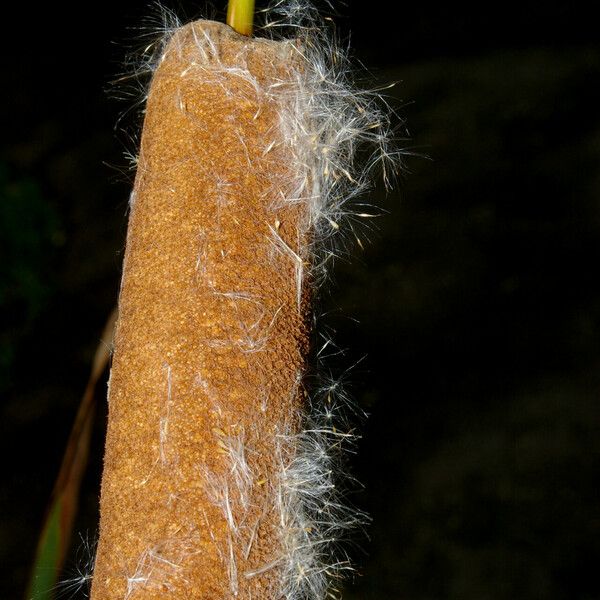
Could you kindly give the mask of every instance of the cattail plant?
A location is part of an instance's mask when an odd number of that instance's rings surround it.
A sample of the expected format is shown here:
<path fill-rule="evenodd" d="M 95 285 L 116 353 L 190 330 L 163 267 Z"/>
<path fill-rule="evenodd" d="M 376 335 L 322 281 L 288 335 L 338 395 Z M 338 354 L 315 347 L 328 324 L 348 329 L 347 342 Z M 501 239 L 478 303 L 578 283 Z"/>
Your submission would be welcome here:
<path fill-rule="evenodd" d="M 373 167 L 381 167 L 385 178 L 398 161 L 389 147 L 390 122 L 377 94 L 354 88 L 346 54 L 333 42 L 315 9 L 304 0 L 276 4 L 267 11 L 261 37 L 250 38 L 251 25 L 239 33 L 227 24 L 198 20 L 182 27 L 168 11 L 164 35 L 147 51 L 143 65 L 152 71 L 131 206 L 109 390 L 109 417 L 102 485 L 100 535 L 91 593 L 93 600 L 170 598 L 323 599 L 336 594 L 339 580 L 352 569 L 341 544 L 351 530 L 365 521 L 363 513 L 345 505 L 339 469 L 341 453 L 354 435 L 346 420 L 346 398 L 338 383 L 319 374 L 319 351 L 313 329 L 317 292 L 337 254 L 344 251 L 343 233 L 353 234 L 356 220 L 369 216 L 356 200 L 368 187 Z M 230 6 L 230 22 L 240 17 Z"/>

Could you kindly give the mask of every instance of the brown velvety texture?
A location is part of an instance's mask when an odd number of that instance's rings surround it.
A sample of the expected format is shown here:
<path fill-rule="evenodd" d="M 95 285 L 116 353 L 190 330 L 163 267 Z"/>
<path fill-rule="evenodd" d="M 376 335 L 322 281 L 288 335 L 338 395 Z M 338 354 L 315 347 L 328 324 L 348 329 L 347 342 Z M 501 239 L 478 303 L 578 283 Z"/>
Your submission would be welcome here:
<path fill-rule="evenodd" d="M 291 44 L 244 38 L 220 23 L 200 21 L 179 29 L 170 42 L 151 83 L 129 225 L 109 393 L 109 418 L 101 498 L 100 538 L 92 587 L 92 600 L 175 598 L 197 599 L 248 598 L 279 598 L 279 566 L 283 549 L 275 500 L 282 457 L 278 451 L 280 436 L 297 430 L 305 396 L 301 381 L 308 349 L 309 294 L 303 283 L 300 306 L 297 297 L 298 261 L 289 250 L 304 258 L 306 210 L 302 203 L 282 203 L 287 184 L 296 174 L 280 132 L 281 99 L 294 85 L 295 54 Z"/>

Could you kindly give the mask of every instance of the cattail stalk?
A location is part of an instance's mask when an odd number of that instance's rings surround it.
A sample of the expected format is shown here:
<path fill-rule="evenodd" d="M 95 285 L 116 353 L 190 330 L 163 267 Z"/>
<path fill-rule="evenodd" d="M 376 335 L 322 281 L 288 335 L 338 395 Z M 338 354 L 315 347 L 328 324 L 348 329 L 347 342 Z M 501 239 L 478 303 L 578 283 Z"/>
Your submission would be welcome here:
<path fill-rule="evenodd" d="M 277 437 L 295 432 L 303 400 L 301 379 L 308 348 L 308 287 L 298 278 L 306 239 L 306 208 L 301 204 L 281 205 L 279 180 L 288 181 L 293 164 L 279 133 L 280 100 L 294 83 L 289 71 L 296 59 L 289 44 L 255 40 L 251 44 L 223 24 L 204 22 L 186 26 L 174 36 L 154 77 L 148 103 L 128 234 L 109 398 L 110 413 L 101 501 L 101 532 L 92 595 L 94 599 L 125 598 L 212 598 L 232 596 L 269 598 L 276 569 L 264 569 L 280 558 L 276 515 L 268 500 L 276 493 Z M 268 92 L 275 86 L 282 90 L 275 95 Z"/>
<path fill-rule="evenodd" d="M 253 32 L 254 10 L 254 0 L 229 0 L 228 5 L 226 22 L 236 31 L 242 35 L 251 36 Z"/>
<path fill-rule="evenodd" d="M 374 142 L 385 158 L 386 122 L 370 98 L 348 86 L 342 52 L 314 36 L 312 25 L 290 42 L 248 38 L 219 23 L 199 21 L 176 29 L 160 58 L 149 93 L 131 209 L 109 393 L 109 419 L 102 486 L 100 537 L 92 588 L 92 600 L 173 598 L 322 599 L 335 590 L 336 582 L 350 567 L 343 554 L 336 553 L 337 542 L 364 517 L 341 502 L 335 473 L 338 451 L 353 435 L 339 418 L 345 399 L 334 380 L 307 386 L 314 291 L 336 251 L 328 241 L 343 228 L 350 200 L 366 188 L 366 173 L 353 167 L 353 156 L 364 142 Z"/>

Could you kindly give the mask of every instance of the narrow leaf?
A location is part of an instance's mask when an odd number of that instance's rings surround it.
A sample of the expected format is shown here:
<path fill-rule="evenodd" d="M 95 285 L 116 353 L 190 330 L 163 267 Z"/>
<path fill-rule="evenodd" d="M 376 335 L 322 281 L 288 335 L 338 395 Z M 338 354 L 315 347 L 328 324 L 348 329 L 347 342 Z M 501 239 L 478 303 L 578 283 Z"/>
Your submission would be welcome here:
<path fill-rule="evenodd" d="M 95 388 L 110 359 L 113 334 L 117 313 L 116 308 L 107 321 L 99 344 L 95 354 L 89 379 L 72 428 L 58 476 L 51 497 L 39 540 L 27 593 L 26 600 L 50 600 L 62 569 L 71 538 L 73 525 L 77 510 L 81 481 L 87 465 L 95 406 Z"/>

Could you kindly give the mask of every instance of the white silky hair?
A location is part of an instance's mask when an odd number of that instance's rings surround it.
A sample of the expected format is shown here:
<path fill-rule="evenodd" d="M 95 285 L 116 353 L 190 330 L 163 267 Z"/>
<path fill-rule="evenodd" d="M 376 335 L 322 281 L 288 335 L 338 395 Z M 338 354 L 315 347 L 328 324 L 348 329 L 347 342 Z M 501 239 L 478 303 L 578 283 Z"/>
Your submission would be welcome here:
<path fill-rule="evenodd" d="M 372 187 L 374 174 L 379 169 L 384 183 L 389 189 L 401 164 L 402 152 L 396 148 L 391 120 L 392 110 L 377 90 L 360 89 L 354 82 L 356 71 L 345 48 L 337 41 L 327 23 L 308 0 L 279 0 L 265 12 L 266 20 L 263 30 L 277 39 L 280 31 L 291 35 L 304 68 L 296 70 L 295 85 L 287 88 L 289 97 L 283 107 L 281 118 L 281 129 L 298 171 L 286 194 L 287 202 L 302 202 L 309 208 L 306 226 L 311 241 L 307 252 L 314 286 L 326 280 L 331 259 L 340 254 L 345 254 L 353 238 L 361 245 L 356 229 L 359 223 L 374 216 L 370 206 L 360 200 Z"/>
<path fill-rule="evenodd" d="M 64 570 L 63 577 L 50 592 L 55 599 L 59 600 L 71 600 L 77 598 L 89 598 L 90 591 L 93 574 L 97 544 L 97 534 L 86 534 L 84 535 L 80 533 L 76 552 L 73 561 L 73 566 L 69 566 Z"/>
<path fill-rule="evenodd" d="M 377 211 L 362 199 L 372 189 L 374 176 L 378 172 L 388 188 L 401 166 L 402 152 L 398 149 L 392 118 L 393 113 L 378 90 L 361 89 L 355 84 L 356 72 L 347 50 L 336 40 L 331 28 L 309 0 L 278 0 L 259 15 L 258 33 L 273 40 L 288 41 L 302 68 L 291 71 L 291 81 L 260 88 L 246 67 L 223 67 L 223 71 L 246 80 L 250 93 L 265 94 L 280 106 L 279 128 L 265 146 L 266 155 L 274 144 L 283 145 L 294 169 L 284 169 L 287 178 L 276 180 L 272 209 L 301 204 L 304 216 L 298 234 L 298 245 L 292 248 L 281 239 L 276 228 L 270 227 L 273 249 L 294 262 L 298 305 L 305 285 L 309 285 L 315 293 L 328 278 L 335 258 L 347 255 L 355 242 L 362 247 L 361 234 Z M 244 431 L 233 435 L 218 430 L 216 436 L 230 466 L 224 475 L 203 472 L 209 499 L 220 508 L 229 528 L 228 547 L 218 550 L 227 568 L 231 595 L 237 596 L 240 577 L 252 578 L 277 568 L 279 585 L 272 597 L 290 600 L 323 600 L 340 596 L 340 582 L 354 570 L 346 548 L 355 531 L 368 524 L 368 516 L 350 504 L 347 497 L 356 484 L 346 469 L 346 457 L 358 437 L 352 426 L 354 413 L 360 413 L 345 393 L 343 382 L 328 375 L 325 349 L 335 347 L 329 336 L 318 332 L 323 338 L 322 346 L 313 350 L 314 377 L 299 372 L 297 384 L 305 386 L 310 394 L 300 430 L 283 423 L 274 438 L 277 470 L 271 483 L 272 507 L 277 517 L 281 551 L 273 560 L 246 573 L 239 572 L 233 544 L 239 545 L 238 553 L 246 558 L 254 542 L 257 526 L 240 525 L 244 518 L 233 513 L 246 511 L 256 473 L 252 473 Z M 126 66 L 128 73 L 117 80 L 125 98 L 134 98 L 133 110 L 144 106 L 148 96 L 148 79 L 155 71 L 176 31 L 183 25 L 172 10 L 155 3 L 156 16 L 141 33 L 148 43 Z M 130 578 L 132 584 L 148 584 L 135 574 L 151 572 L 147 567 L 152 556 L 147 552 Z M 198 39 L 198 61 L 215 54 L 209 38 Z M 269 339 L 266 334 L 242 347 L 258 352 Z M 134 152 L 127 153 L 133 167 L 138 163 Z M 214 290 L 223 297 L 233 293 Z"/>
<path fill-rule="evenodd" d="M 402 154 L 396 148 L 390 110 L 378 91 L 358 89 L 352 80 L 356 72 L 345 49 L 339 45 L 315 7 L 305 0 L 280 0 L 267 9 L 264 31 L 271 32 L 274 39 L 279 39 L 279 32 L 292 36 L 305 68 L 295 71 L 295 84 L 285 89 L 289 96 L 282 104 L 281 119 L 282 138 L 287 140 L 297 176 L 290 181 L 282 202 L 302 202 L 307 209 L 303 233 L 309 244 L 300 253 L 311 284 L 315 289 L 328 280 L 332 259 L 347 253 L 354 240 L 362 245 L 357 230 L 363 221 L 375 215 L 375 211 L 360 199 L 371 189 L 373 176 L 379 168 L 386 188 L 390 186 L 401 163 Z M 368 516 L 350 504 L 347 497 L 355 482 L 346 470 L 346 458 L 358 437 L 351 425 L 351 413 L 361 412 L 353 407 L 343 388 L 343 382 L 327 375 L 325 349 L 334 345 L 324 333 L 322 346 L 316 350 L 316 383 L 308 386 L 311 396 L 300 432 L 282 432 L 278 438 L 279 476 L 276 503 L 285 558 L 282 562 L 281 595 L 287 600 L 319 600 L 340 595 L 340 582 L 354 570 L 345 548 L 354 531 L 368 524 Z"/>

